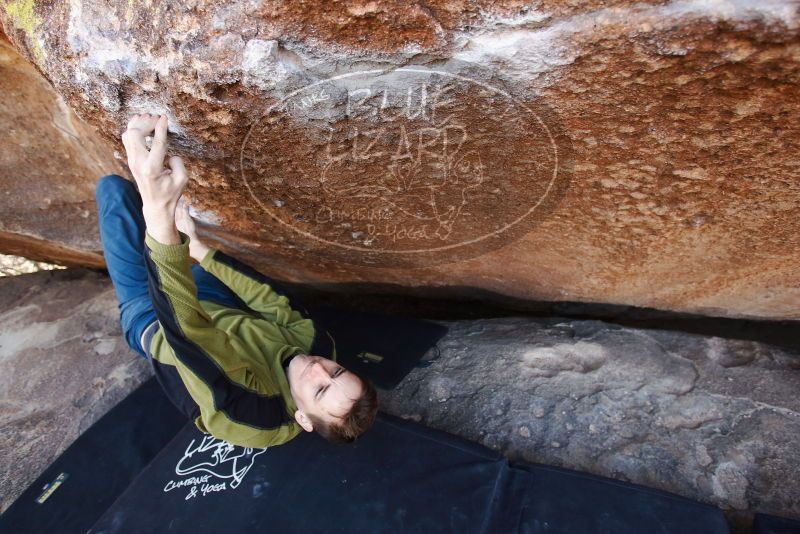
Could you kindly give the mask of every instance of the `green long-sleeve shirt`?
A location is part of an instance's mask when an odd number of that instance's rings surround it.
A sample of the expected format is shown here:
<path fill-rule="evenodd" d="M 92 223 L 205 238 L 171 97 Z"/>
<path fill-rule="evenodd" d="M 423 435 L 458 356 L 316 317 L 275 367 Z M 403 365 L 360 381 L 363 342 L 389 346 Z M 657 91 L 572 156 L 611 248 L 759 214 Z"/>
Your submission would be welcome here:
<path fill-rule="evenodd" d="M 278 293 L 269 279 L 221 252 L 213 249 L 202 259 L 201 266 L 231 289 L 250 308 L 249 312 L 198 299 L 196 286 L 190 268 L 187 236 L 181 232 L 181 245 L 160 244 L 147 233 L 145 251 L 151 297 L 160 325 L 150 344 L 150 352 L 157 377 L 175 403 L 187 413 L 193 415 L 198 429 L 237 445 L 260 448 L 285 443 L 299 434 L 302 429 L 293 418 L 296 408 L 282 363 L 294 354 L 309 354 L 323 346 L 331 347 L 329 357 L 337 358 L 328 332 L 317 331 L 312 320 L 299 309 L 293 309 L 286 295 Z"/>

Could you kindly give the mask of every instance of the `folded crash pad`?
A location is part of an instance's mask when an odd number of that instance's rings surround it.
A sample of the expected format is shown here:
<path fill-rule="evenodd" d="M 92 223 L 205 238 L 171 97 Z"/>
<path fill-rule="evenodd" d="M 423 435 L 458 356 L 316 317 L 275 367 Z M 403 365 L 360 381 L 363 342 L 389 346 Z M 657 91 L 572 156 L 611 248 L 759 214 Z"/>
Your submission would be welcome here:
<path fill-rule="evenodd" d="M 645 533 L 728 533 L 724 516 L 718 509 L 668 493 L 567 470 L 527 464 L 511 464 L 492 451 L 455 436 L 381 413 L 374 427 L 351 445 L 331 445 L 315 434 L 305 433 L 285 445 L 264 449 L 248 449 L 229 445 L 187 425 L 90 530 L 95 533 L 168 531 L 177 533 L 226 532 L 359 532 L 382 533 L 414 532 Z"/>

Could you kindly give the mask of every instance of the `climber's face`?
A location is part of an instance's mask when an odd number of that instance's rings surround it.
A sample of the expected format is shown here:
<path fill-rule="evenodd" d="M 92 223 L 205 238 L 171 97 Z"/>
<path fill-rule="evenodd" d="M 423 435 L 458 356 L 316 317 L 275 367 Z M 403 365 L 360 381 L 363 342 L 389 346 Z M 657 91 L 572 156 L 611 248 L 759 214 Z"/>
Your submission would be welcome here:
<path fill-rule="evenodd" d="M 349 410 L 362 393 L 362 384 L 359 378 L 334 361 L 320 356 L 306 355 L 297 355 L 291 359 L 287 372 L 287 377 L 292 395 L 298 409 L 294 417 L 307 432 L 314 429 L 308 415 L 314 416 L 328 424 L 341 423 L 341 419 Z"/>

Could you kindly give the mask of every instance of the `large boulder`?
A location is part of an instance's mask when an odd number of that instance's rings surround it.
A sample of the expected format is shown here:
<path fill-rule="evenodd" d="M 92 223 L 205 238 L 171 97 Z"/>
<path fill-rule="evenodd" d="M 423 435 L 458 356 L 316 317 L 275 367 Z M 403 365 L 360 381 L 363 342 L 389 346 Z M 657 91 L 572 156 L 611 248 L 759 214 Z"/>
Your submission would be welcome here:
<path fill-rule="evenodd" d="M 394 3 L 364 0 L 350 4 L 204 1 L 152 4 L 105 2 L 37 3 L 13 0 L 0 9 L 0 23 L 19 50 L 30 59 L 81 117 L 115 143 L 126 117 L 135 112 L 168 113 L 174 151 L 190 160 L 192 205 L 216 243 L 279 278 L 316 283 L 386 283 L 400 288 L 441 286 L 457 296 L 477 287 L 505 298 L 605 302 L 720 315 L 783 318 L 800 317 L 800 197 L 797 153 L 800 142 L 800 45 L 796 4 L 791 0 L 756 2 L 596 2 L 538 1 Z"/>

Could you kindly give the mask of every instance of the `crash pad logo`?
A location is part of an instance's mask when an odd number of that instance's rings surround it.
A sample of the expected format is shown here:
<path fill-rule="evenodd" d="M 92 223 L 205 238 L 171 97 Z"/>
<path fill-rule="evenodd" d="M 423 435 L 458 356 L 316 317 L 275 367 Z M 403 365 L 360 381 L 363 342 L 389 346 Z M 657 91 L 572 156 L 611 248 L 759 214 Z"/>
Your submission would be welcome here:
<path fill-rule="evenodd" d="M 163 489 L 164 493 L 174 491 L 185 491 L 185 501 L 199 496 L 204 497 L 210 494 L 237 488 L 253 465 L 256 457 L 264 453 L 267 449 L 240 447 L 206 434 L 201 440 L 193 439 L 176 465 L 175 472 L 178 478 L 169 480 Z"/>
<path fill-rule="evenodd" d="M 260 211 L 268 216 L 262 221 L 266 230 L 280 224 L 287 236 L 306 241 L 304 249 L 347 262 L 380 266 L 424 266 L 476 256 L 518 239 L 550 214 L 564 194 L 571 168 L 570 147 L 553 112 L 538 98 L 519 99 L 485 81 L 493 76 L 450 62 L 447 69 L 416 67 L 352 72 L 316 81 L 302 80 L 251 126 L 240 149 L 241 180 Z"/>

